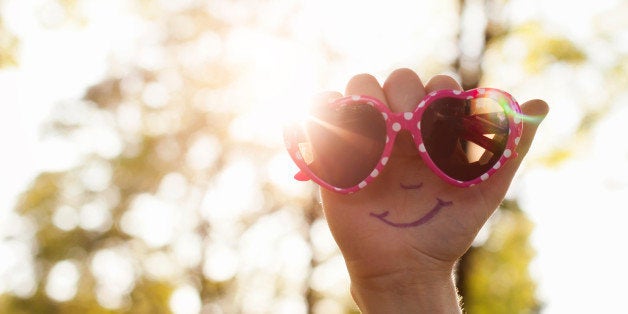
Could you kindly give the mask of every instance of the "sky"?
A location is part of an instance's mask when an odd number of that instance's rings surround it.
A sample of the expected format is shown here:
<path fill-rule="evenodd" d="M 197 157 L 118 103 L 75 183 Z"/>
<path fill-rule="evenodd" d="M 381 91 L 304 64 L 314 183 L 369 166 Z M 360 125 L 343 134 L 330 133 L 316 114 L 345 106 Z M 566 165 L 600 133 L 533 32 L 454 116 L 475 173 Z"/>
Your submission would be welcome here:
<path fill-rule="evenodd" d="M 628 116 L 628 91 L 615 93 L 611 110 L 587 137 L 578 137 L 578 142 L 571 142 L 580 120 L 589 108 L 602 105 L 604 90 L 608 85 L 602 72 L 619 54 L 628 55 L 628 25 L 620 18 L 628 9 L 618 1 L 532 1 L 514 0 L 507 10 L 514 24 L 538 20 L 554 33 L 566 36 L 584 47 L 591 60 L 577 69 L 560 65 L 551 66 L 542 73 L 522 79 L 510 78 L 498 83 L 521 100 L 540 98 L 549 101 L 551 112 L 540 129 L 532 151 L 509 193 L 520 198 L 522 206 L 536 225 L 531 240 L 537 252 L 531 271 L 539 284 L 539 295 L 545 306 L 543 313 L 588 312 L 607 312 L 624 307 L 622 284 L 628 281 L 628 271 L 625 267 L 624 239 L 628 239 L 628 229 L 623 226 L 628 215 L 623 201 L 628 192 L 628 143 L 618 135 Z M 453 59 L 451 42 L 455 37 L 456 12 L 452 1 L 391 1 L 386 4 L 395 10 L 385 10 L 369 1 L 300 1 L 304 8 L 290 22 L 295 32 L 293 39 L 277 38 L 265 32 L 281 25 L 272 15 L 282 16 L 291 6 L 288 1 L 267 8 L 269 17 L 261 27 L 236 27 L 221 45 L 221 50 L 231 58 L 230 62 L 254 64 L 244 76 L 241 85 L 253 93 L 252 104 L 239 119 L 242 126 L 252 125 L 273 110 L 298 111 L 292 104 L 322 89 L 341 89 L 352 74 L 370 72 L 381 80 L 395 67 L 412 66 L 429 75 L 435 74 L 430 63 L 446 64 Z M 55 104 L 80 98 L 87 87 L 105 78 L 112 71 L 107 66 L 112 55 L 124 60 L 135 47 L 137 41 L 148 30 L 131 14 L 126 1 L 87 1 L 82 10 L 91 22 L 84 28 L 45 28 L 40 19 L 53 24 L 58 18 L 53 0 L 5 0 L 0 2 L 3 21 L 21 40 L 19 67 L 0 70 L 0 141 L 10 148 L 0 163 L 0 217 L 8 217 L 18 193 L 24 190 L 39 171 L 69 167 L 75 162 L 72 147 L 41 138 L 41 127 Z M 538 161 L 552 149 L 566 144 L 574 147 L 572 157 L 554 168 Z M 344 57 L 325 68 L 324 54 L 314 49 L 321 38 Z M 228 275 L 229 250 L 217 247 L 223 253 L 213 269 L 221 269 L 214 276 Z M 516 71 L 520 57 L 515 49 L 501 59 L 486 61 L 511 63 L 507 70 Z M 278 130 L 270 128 L 258 134 L 264 142 L 274 145 L 282 141 L 274 136 Z M 173 308 L 189 301 L 189 287 L 183 287 L 176 295 Z M 271 164 L 279 174 L 288 174 L 294 169 L 281 165 L 288 160 L 279 158 Z M 210 8 L 219 14 L 229 15 L 234 9 L 225 4 Z M 275 79 L 265 82 L 275 88 L 259 85 L 269 71 L 278 71 Z M 251 136 L 249 132 L 234 128 L 231 133 L 235 138 Z M 600 40 L 599 28 L 614 37 L 610 43 Z M 336 275 L 341 261 L 334 261 L 326 271 Z M 316 284 L 324 287 L 335 284 L 322 275 Z M 62 264 L 58 271 L 72 274 L 72 265 Z M 323 28 L 312 28 L 323 16 L 327 18 Z M 276 69 L 274 62 L 280 57 L 286 65 Z M 233 167 L 234 176 L 242 176 L 241 167 Z M 298 184 L 276 178 L 284 186 Z M 105 261 L 115 252 L 108 252 L 99 259 Z M 286 248 L 298 247 L 298 243 L 287 243 Z M 499 73 L 488 73 L 487 77 L 499 77 Z M 300 188 L 286 187 L 297 194 Z M 58 153 L 64 147 L 71 153 Z M 255 50 L 255 59 L 247 52 Z"/>

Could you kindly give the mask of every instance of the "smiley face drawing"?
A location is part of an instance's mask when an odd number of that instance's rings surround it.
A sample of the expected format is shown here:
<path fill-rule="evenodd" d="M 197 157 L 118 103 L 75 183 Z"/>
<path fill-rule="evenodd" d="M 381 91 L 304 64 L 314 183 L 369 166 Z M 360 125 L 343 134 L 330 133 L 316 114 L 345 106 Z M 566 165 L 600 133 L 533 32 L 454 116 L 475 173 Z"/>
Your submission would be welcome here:
<path fill-rule="evenodd" d="M 446 201 L 441 199 L 437 197 L 436 202 L 430 211 L 421 217 L 413 221 L 407 222 L 394 222 L 386 219 L 390 212 L 386 211 L 378 214 L 373 212 L 369 213 L 370 216 L 376 218 L 381 221 L 391 226 L 399 228 L 403 228 L 416 227 L 424 224 L 436 216 L 441 209 L 448 206 L 450 206 L 454 203 L 451 201 Z M 408 185 L 400 184 L 401 188 L 409 190 L 412 189 L 418 189 L 422 187 L 422 183 L 415 185 Z"/>

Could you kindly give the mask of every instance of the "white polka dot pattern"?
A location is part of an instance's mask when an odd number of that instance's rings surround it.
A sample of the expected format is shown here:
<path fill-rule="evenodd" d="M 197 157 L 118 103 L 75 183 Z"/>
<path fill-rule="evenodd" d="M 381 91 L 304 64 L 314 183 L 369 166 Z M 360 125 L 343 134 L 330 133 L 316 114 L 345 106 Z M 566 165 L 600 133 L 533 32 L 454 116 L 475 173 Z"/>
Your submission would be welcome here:
<path fill-rule="evenodd" d="M 451 90 L 441 90 L 432 92 L 418 103 L 417 107 L 412 112 L 392 113 L 385 104 L 370 96 L 354 95 L 338 99 L 330 99 L 330 106 L 337 109 L 347 106 L 355 106 L 356 102 L 370 106 L 381 113 L 386 125 L 387 134 L 385 136 L 386 144 L 379 163 L 364 180 L 360 181 L 357 185 L 350 187 L 335 187 L 315 175 L 312 176 L 312 169 L 308 169 L 309 165 L 304 161 L 305 157 L 299 149 L 298 141 L 302 134 L 293 130 L 286 129 L 284 136 L 286 147 L 296 163 L 302 170 L 301 174 L 294 176 L 299 180 L 307 179 L 309 173 L 312 180 L 324 187 L 343 194 L 354 193 L 363 188 L 380 175 L 383 168 L 387 165 L 392 148 L 392 141 L 402 129 L 407 128 L 414 140 L 418 143 L 417 148 L 421 156 L 438 176 L 448 183 L 463 187 L 472 187 L 490 178 L 494 172 L 502 168 L 507 161 L 516 156 L 515 150 L 516 145 L 520 144 L 522 127 L 524 118 L 517 103 L 509 94 L 490 88 L 479 88 L 471 91 Z M 487 98 L 494 99 L 501 104 L 506 104 L 504 114 L 509 116 L 510 122 L 507 132 L 509 138 L 500 159 L 491 166 L 487 164 L 489 170 L 478 177 L 466 180 L 462 180 L 451 177 L 438 168 L 436 161 L 429 159 L 433 157 L 428 153 L 422 137 L 425 134 L 421 130 L 421 122 L 418 118 L 422 116 L 428 106 L 435 101 L 444 97 L 453 97 L 470 100 L 478 98 Z M 407 122 L 412 121 L 412 126 Z"/>

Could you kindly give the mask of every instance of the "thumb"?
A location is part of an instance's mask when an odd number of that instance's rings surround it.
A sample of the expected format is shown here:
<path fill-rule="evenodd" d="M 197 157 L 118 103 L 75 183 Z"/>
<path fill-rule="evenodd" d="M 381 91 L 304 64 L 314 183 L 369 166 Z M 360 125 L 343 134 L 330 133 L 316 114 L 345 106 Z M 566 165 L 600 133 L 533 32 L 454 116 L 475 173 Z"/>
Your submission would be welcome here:
<path fill-rule="evenodd" d="M 522 161 L 528 152 L 530 148 L 538 128 L 540 124 L 549 112 L 549 107 L 545 101 L 536 99 L 527 102 L 521 105 L 523 126 L 523 132 L 519 143 L 516 149 L 517 157 L 505 164 L 502 169 L 494 174 L 491 179 L 480 186 L 489 189 L 498 189 L 500 195 L 505 193 Z"/>
<path fill-rule="evenodd" d="M 549 112 L 549 107 L 545 101 L 536 99 L 537 100 L 532 100 L 525 103 L 521 106 L 524 124 L 522 136 L 517 148 L 518 157 L 516 159 L 516 163 L 519 164 L 523 158 L 528 152 L 531 146 L 533 139 L 540 124 Z"/>

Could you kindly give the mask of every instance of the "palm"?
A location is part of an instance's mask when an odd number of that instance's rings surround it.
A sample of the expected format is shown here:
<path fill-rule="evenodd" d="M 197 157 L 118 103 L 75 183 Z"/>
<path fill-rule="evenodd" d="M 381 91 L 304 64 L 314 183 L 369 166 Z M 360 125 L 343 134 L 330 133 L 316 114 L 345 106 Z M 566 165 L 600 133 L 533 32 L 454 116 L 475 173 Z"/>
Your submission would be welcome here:
<path fill-rule="evenodd" d="M 408 155 L 393 155 L 387 167 L 377 180 L 358 193 L 347 196 L 327 191 L 322 192 L 323 202 L 327 219 L 349 265 L 353 265 L 363 275 L 369 276 L 379 273 L 388 273 L 405 270 L 409 267 L 421 267 L 426 263 L 442 262 L 450 267 L 466 250 L 489 213 L 482 208 L 490 207 L 495 208 L 498 204 L 498 197 L 486 198 L 479 188 L 471 188 L 465 189 L 454 187 L 442 181 L 424 166 L 418 154 Z"/>
<path fill-rule="evenodd" d="M 322 190 L 323 208 L 333 234 L 344 256 L 351 275 L 365 278 L 404 273 L 410 270 L 449 269 L 468 248 L 479 230 L 501 201 L 516 170 L 532 139 L 536 127 L 526 125 L 519 149 L 519 157 L 504 166 L 502 170 L 485 182 L 472 188 L 458 188 L 442 181 L 424 165 L 409 135 L 403 133 L 397 139 L 393 153 L 385 169 L 376 180 L 364 189 L 352 195 L 344 195 Z M 358 76 L 349 83 L 346 94 L 368 94 L 386 100 L 393 111 L 410 111 L 426 92 L 441 88 L 460 89 L 454 80 L 447 77 L 436 77 L 424 88 L 416 75 L 408 70 L 401 70 L 392 73 L 383 88 L 370 76 Z M 547 110 L 538 100 L 521 106 L 526 114 L 542 114 Z"/>

